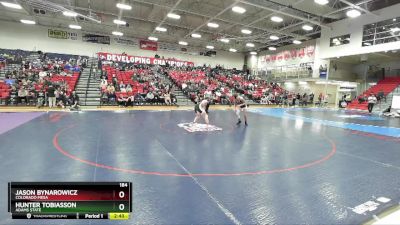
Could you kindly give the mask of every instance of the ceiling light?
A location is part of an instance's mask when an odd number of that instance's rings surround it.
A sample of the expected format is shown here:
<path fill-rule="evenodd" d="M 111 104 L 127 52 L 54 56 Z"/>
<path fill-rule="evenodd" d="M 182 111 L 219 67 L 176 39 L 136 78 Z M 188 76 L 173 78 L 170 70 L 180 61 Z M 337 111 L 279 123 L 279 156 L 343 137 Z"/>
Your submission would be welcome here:
<path fill-rule="evenodd" d="M 314 2 L 320 5 L 325 5 L 329 3 L 329 0 L 314 0 Z"/>
<path fill-rule="evenodd" d="M 230 48 L 229 51 L 232 52 L 237 52 L 237 50 L 236 49 Z"/>
<path fill-rule="evenodd" d="M 269 47 L 268 49 L 271 51 L 276 51 L 276 48 L 274 47 Z"/>
<path fill-rule="evenodd" d="M 389 29 L 392 31 L 390 32 L 399 32 L 400 30 L 400 28 L 398 27 L 393 28 Z"/>
<path fill-rule="evenodd" d="M 237 13 L 242 14 L 246 12 L 246 9 L 243 8 L 238 6 L 234 6 L 232 9 L 232 11 L 236 12 Z"/>
<path fill-rule="evenodd" d="M 184 41 L 179 41 L 180 46 L 181 45 L 186 45 L 184 46 L 188 45 L 188 43 Z"/>
<path fill-rule="evenodd" d="M 167 29 L 163 27 L 156 27 L 155 29 L 156 31 L 165 32 L 167 31 Z"/>
<path fill-rule="evenodd" d="M 270 38 L 272 40 L 279 40 L 279 37 L 274 35 L 271 35 Z"/>
<path fill-rule="evenodd" d="M 370 42 L 366 42 L 362 44 L 364 44 L 364 46 L 371 46 L 371 43 Z"/>
<path fill-rule="evenodd" d="M 301 41 L 297 40 L 293 40 L 293 44 L 297 44 L 298 45 L 302 43 Z"/>
<path fill-rule="evenodd" d="M 31 25 L 36 24 L 36 22 L 31 20 L 27 20 L 21 19 L 20 22 L 26 24 L 30 24 Z"/>
<path fill-rule="evenodd" d="M 248 43 L 247 42 L 246 47 L 253 47 L 256 46 L 252 43 Z"/>
<path fill-rule="evenodd" d="M 115 24 L 122 25 L 126 25 L 126 21 L 123 21 L 118 19 L 114 19 L 113 21 Z"/>
<path fill-rule="evenodd" d="M 313 27 L 309 25 L 303 25 L 302 28 L 304 30 L 309 31 L 313 30 Z"/>
<path fill-rule="evenodd" d="M 257 55 L 257 52 L 251 51 L 253 52 L 250 52 L 251 55 Z"/>
<path fill-rule="evenodd" d="M 220 40 L 220 41 L 225 43 L 229 43 L 230 40 L 228 39 L 223 38 L 218 40 Z"/>
<path fill-rule="evenodd" d="M 64 16 L 71 17 L 76 17 L 78 14 L 76 12 L 70 11 L 64 11 L 63 14 Z"/>
<path fill-rule="evenodd" d="M 182 17 L 180 15 L 173 13 L 169 13 L 168 12 L 167 17 L 174 19 L 179 19 Z"/>
<path fill-rule="evenodd" d="M 158 41 L 158 38 L 157 37 L 153 37 L 152 36 L 148 37 L 149 40 L 154 41 Z"/>
<path fill-rule="evenodd" d="M 206 25 L 209 27 L 213 28 L 217 28 L 220 26 L 216 23 L 213 23 L 211 22 Z"/>
<path fill-rule="evenodd" d="M 73 24 L 69 25 L 69 28 L 74 29 L 81 29 L 82 27 L 78 25 L 71 25 Z"/>
<path fill-rule="evenodd" d="M 246 29 L 242 29 L 241 32 L 245 34 L 250 34 L 253 32 L 250 30 Z"/>
<path fill-rule="evenodd" d="M 116 36 L 123 36 L 123 33 L 118 31 L 113 31 L 112 34 Z"/>
<path fill-rule="evenodd" d="M 118 8 L 125 10 L 131 10 L 132 8 L 132 6 L 125 4 L 121 3 L 117 3 L 116 6 Z"/>
<path fill-rule="evenodd" d="M 357 17 L 361 15 L 361 12 L 355 9 L 350 9 L 352 10 L 347 11 L 346 14 L 348 17 L 353 18 Z"/>
<path fill-rule="evenodd" d="M 398 20 L 396 19 L 395 17 L 393 20 L 394 22 Z"/>
<path fill-rule="evenodd" d="M 208 45 L 205 47 L 208 49 L 214 49 L 214 46 Z"/>
<path fill-rule="evenodd" d="M 276 16 L 272 16 L 271 19 L 271 21 L 279 23 L 283 21 L 283 18 Z"/>
<path fill-rule="evenodd" d="M 305 81 L 299 81 L 298 83 L 301 85 L 307 85 L 307 82 Z"/>
<path fill-rule="evenodd" d="M 15 9 L 22 9 L 22 6 L 18 4 L 14 3 L 6 2 L 1 2 L 1 3 L 3 6 Z"/>
<path fill-rule="evenodd" d="M 197 38 L 201 38 L 201 35 L 196 33 L 194 33 L 190 35 L 192 36 L 190 37 Z"/>

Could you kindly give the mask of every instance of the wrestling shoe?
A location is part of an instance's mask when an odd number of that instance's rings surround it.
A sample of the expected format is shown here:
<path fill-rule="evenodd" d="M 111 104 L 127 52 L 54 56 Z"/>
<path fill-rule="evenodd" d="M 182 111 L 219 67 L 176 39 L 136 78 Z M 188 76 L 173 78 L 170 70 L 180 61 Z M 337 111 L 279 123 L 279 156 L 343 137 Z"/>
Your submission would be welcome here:
<path fill-rule="evenodd" d="M 236 124 L 237 125 L 239 125 L 241 122 L 240 118 Z"/>

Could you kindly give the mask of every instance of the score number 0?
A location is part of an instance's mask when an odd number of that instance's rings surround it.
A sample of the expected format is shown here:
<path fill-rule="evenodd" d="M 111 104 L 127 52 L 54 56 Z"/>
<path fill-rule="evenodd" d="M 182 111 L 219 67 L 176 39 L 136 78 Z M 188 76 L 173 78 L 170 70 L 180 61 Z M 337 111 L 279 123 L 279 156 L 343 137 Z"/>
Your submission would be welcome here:
<path fill-rule="evenodd" d="M 124 191 L 120 191 L 118 195 L 119 197 L 119 198 L 123 199 L 125 197 L 125 193 Z M 119 204 L 119 210 L 123 211 L 125 209 L 125 205 L 123 204 Z M 120 183 L 120 187 L 128 187 L 128 184 L 126 183 Z"/>

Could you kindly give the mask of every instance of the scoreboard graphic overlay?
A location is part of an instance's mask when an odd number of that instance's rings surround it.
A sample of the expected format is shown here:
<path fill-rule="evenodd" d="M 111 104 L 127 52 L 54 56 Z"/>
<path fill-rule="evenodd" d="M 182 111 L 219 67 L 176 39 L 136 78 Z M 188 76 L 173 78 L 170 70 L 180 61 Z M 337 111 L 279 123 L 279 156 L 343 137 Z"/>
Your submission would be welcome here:
<path fill-rule="evenodd" d="M 10 182 L 8 185 L 8 193 L 9 199 L 8 210 L 12 215 L 12 219 L 100 219 L 123 220 L 129 219 L 130 214 L 132 211 L 132 182 Z"/>

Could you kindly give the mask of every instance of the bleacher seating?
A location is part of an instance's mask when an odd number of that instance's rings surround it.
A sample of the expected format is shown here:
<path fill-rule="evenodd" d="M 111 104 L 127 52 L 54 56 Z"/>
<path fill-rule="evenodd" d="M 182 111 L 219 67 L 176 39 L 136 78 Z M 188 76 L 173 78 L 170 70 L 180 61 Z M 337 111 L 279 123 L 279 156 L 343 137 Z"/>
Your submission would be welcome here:
<path fill-rule="evenodd" d="M 365 91 L 359 96 L 350 103 L 347 108 L 350 109 L 368 110 L 368 101 L 366 100 L 360 103 L 358 98 L 368 97 L 372 93 L 376 95 L 380 92 L 383 91 L 384 95 L 386 96 L 400 85 L 400 77 L 390 77 L 384 79 L 380 81 L 375 85 Z"/>
<path fill-rule="evenodd" d="M 5 68 L 6 64 L 6 60 L 4 58 L 0 57 L 0 70 L 3 70 Z"/>
<path fill-rule="evenodd" d="M 57 83 L 64 82 L 67 84 L 68 84 L 69 89 L 67 91 L 67 95 L 70 95 L 75 89 L 76 85 L 78 82 L 79 76 L 79 72 L 73 72 L 72 76 L 68 76 L 54 75 L 51 77 L 50 76 L 50 81 L 53 83 Z M 36 88 L 36 90 L 40 90 L 38 89 Z"/>
<path fill-rule="evenodd" d="M 218 75 L 217 78 L 221 81 L 225 83 L 230 87 L 233 88 L 236 86 L 236 90 L 239 89 L 243 91 L 243 93 L 256 102 L 259 102 L 262 97 L 263 96 L 267 93 L 272 92 L 275 96 L 280 94 L 284 91 L 280 86 L 276 85 L 272 85 L 265 81 L 266 80 L 250 79 L 246 80 L 243 76 L 237 75 L 232 76 L 232 78 L 228 78 L 227 76 L 223 75 Z"/>
<path fill-rule="evenodd" d="M 280 95 L 284 90 L 276 84 L 272 85 L 264 80 L 251 78 L 247 78 L 238 71 L 233 71 L 221 69 L 214 70 L 214 75 L 210 76 L 205 75 L 213 69 L 208 68 L 205 70 L 196 69 L 190 70 L 170 70 L 169 75 L 174 82 L 180 87 L 184 84 L 188 85 L 187 91 L 183 90 L 193 102 L 199 93 L 202 97 L 207 91 L 211 91 L 212 93 L 213 102 L 218 104 L 223 103 L 221 99 L 226 99 L 230 101 L 223 101 L 226 104 L 232 103 L 233 99 L 232 94 L 236 92 L 241 92 L 256 102 L 260 102 L 261 97 L 269 93 L 273 93 L 275 95 Z"/>
<path fill-rule="evenodd" d="M 5 80 L 0 83 L 0 99 L 2 103 L 18 103 L 11 98 L 11 91 L 13 86 L 18 91 L 23 86 L 25 90 L 33 90 L 38 91 L 43 90 L 47 91 L 48 85 L 51 83 L 62 88 L 66 92 L 66 96 L 69 96 L 75 88 L 79 78 L 81 67 L 75 64 L 78 56 L 65 54 L 55 54 L 56 58 L 45 57 L 41 58 L 37 52 L 33 52 L 20 50 L 14 50 L 0 49 L 0 54 L 5 58 L 14 62 L 12 68 L 6 71 Z M 39 74 L 42 72 L 46 72 L 45 76 Z M 68 60 L 59 60 L 62 58 L 67 59 Z M 74 63 L 70 63 L 72 58 Z M 23 61 L 26 64 L 22 64 Z"/>
<path fill-rule="evenodd" d="M 149 84 L 148 82 L 142 83 L 132 80 L 132 75 L 135 73 L 141 73 L 148 72 L 147 70 L 141 69 L 132 70 L 126 71 L 121 71 L 118 69 L 108 66 L 104 66 L 103 69 L 106 72 L 107 76 L 107 81 L 108 83 L 112 83 L 112 81 L 114 74 L 117 79 L 118 86 L 121 82 L 121 80 L 124 85 L 130 84 L 132 88 L 132 92 L 128 92 L 124 93 L 117 91 L 116 92 L 116 97 L 123 96 L 125 97 L 129 95 L 134 95 L 138 93 L 143 94 L 147 94 L 148 90 L 145 86 L 147 87 Z"/>
<path fill-rule="evenodd" d="M 106 79 L 109 86 L 111 83 L 115 90 L 114 94 L 109 91 L 108 87 L 102 86 L 102 104 L 106 104 L 110 105 L 123 102 L 123 99 L 131 98 L 134 99 L 133 104 L 174 104 L 176 100 L 172 90 L 172 83 L 161 74 L 165 72 L 163 68 L 145 65 L 136 65 L 131 65 L 123 70 L 119 67 L 107 65 L 102 66 L 103 74 L 107 75 Z M 146 95 L 150 92 L 152 92 L 154 96 L 154 100 L 149 100 Z M 125 86 L 125 91 L 119 90 L 122 83 Z M 165 101 L 165 96 L 169 95 L 171 102 Z M 132 90 L 126 88 L 129 85 Z M 116 82 L 112 80 L 115 78 Z"/>
<path fill-rule="evenodd" d="M 10 90 L 11 90 L 10 86 L 3 82 L 0 82 L 0 100 L 2 101 L 6 101 L 10 96 Z"/>

